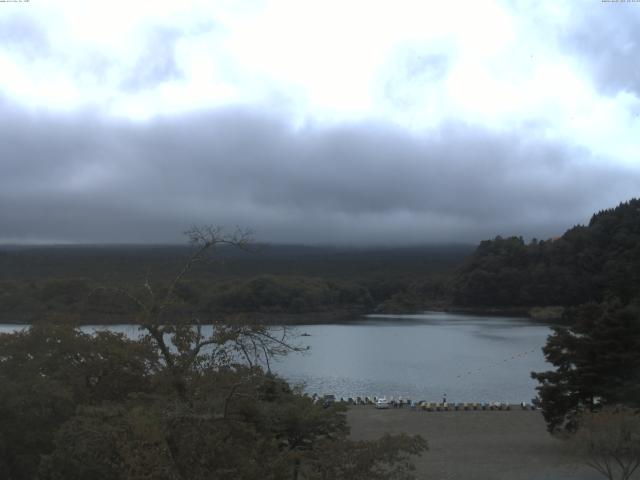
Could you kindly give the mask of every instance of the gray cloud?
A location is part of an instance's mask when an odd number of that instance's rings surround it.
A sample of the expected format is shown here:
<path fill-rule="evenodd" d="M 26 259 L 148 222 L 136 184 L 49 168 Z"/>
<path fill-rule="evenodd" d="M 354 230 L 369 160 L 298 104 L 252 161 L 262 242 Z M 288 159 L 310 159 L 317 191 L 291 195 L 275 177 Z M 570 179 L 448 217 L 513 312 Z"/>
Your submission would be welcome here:
<path fill-rule="evenodd" d="M 181 241 L 180 233 L 192 224 L 211 223 L 252 227 L 262 241 L 318 243 L 420 243 L 438 241 L 476 241 L 499 234 L 545 237 L 556 235 L 576 223 L 587 221 L 592 211 L 613 205 L 639 192 L 640 180 L 637 173 L 611 166 L 581 150 L 538 139 L 534 131 L 498 134 L 457 122 L 423 134 L 411 134 L 383 123 L 356 123 L 331 127 L 309 126 L 294 130 L 278 117 L 262 112 L 233 108 L 137 123 L 109 120 L 94 115 L 30 114 L 6 104 L 0 104 L 0 240 L 60 240 L 88 242 L 138 241 Z"/>
<path fill-rule="evenodd" d="M 24 58 L 33 59 L 48 55 L 50 51 L 48 38 L 44 28 L 34 19 L 26 15 L 18 14 L 13 14 L 0 17 L 0 45 L 17 55 Z"/>
<path fill-rule="evenodd" d="M 17 62 L 30 66 L 43 61 L 48 63 L 50 69 L 59 68 L 72 73 L 74 78 L 95 83 L 104 86 L 114 78 L 118 91 L 130 94 L 153 88 L 165 82 L 185 78 L 176 56 L 176 46 L 180 40 L 197 37 L 212 32 L 215 26 L 212 20 L 195 18 L 181 24 L 171 25 L 153 24 L 141 29 L 142 39 L 132 44 L 124 59 L 114 53 L 95 45 L 73 44 L 55 37 L 50 38 L 42 18 L 21 13 L 0 16 L 0 51 L 4 50 L 11 54 Z"/>
<path fill-rule="evenodd" d="M 606 93 L 614 94 L 621 90 L 626 90 L 640 97 L 640 5 L 632 2 L 604 2 L 586 9 L 584 4 L 576 5 L 575 18 L 570 27 L 561 37 L 571 51 L 584 60 L 598 86 Z"/>
<path fill-rule="evenodd" d="M 453 47 L 436 49 L 430 46 L 412 45 L 406 45 L 393 56 L 392 64 L 386 69 L 386 78 L 382 88 L 384 98 L 397 106 L 410 107 L 416 103 L 416 98 L 418 98 L 433 85 L 445 79 L 448 73 L 451 61 L 450 57 Z"/>
<path fill-rule="evenodd" d="M 177 42 L 183 38 L 201 34 L 211 31 L 215 26 L 210 22 L 202 22 L 198 20 L 194 24 L 182 27 L 172 27 L 154 26 L 146 31 L 144 46 L 132 69 L 127 72 L 120 85 L 123 90 L 135 92 L 169 81 L 183 78 L 184 74 L 179 67 L 175 51 Z"/>

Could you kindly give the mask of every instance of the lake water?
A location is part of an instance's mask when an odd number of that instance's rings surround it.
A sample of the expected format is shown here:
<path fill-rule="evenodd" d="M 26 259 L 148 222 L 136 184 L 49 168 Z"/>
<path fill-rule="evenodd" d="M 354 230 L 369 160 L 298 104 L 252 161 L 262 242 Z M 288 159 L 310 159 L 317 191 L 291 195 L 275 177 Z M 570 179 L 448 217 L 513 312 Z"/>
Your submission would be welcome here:
<path fill-rule="evenodd" d="M 445 393 L 449 402 L 473 402 L 504 401 L 512 403 L 529 402 L 536 394 L 535 389 L 536 383 L 530 377 L 530 372 L 549 369 L 541 350 L 550 332 L 550 327 L 525 319 L 426 312 L 412 315 L 373 315 L 351 324 L 298 326 L 295 331 L 309 335 L 298 338 L 300 342 L 311 347 L 308 353 L 290 355 L 272 363 L 272 369 L 294 383 L 303 384 L 309 393 L 325 394 L 332 393 L 338 397 L 371 396 L 401 397 L 416 400 L 441 401 Z M 116 325 L 108 327 L 84 327 L 88 331 L 107 328 L 135 337 L 138 333 L 136 325 Z M 0 332 L 9 332 L 23 327 L 16 325 L 0 324 Z"/>

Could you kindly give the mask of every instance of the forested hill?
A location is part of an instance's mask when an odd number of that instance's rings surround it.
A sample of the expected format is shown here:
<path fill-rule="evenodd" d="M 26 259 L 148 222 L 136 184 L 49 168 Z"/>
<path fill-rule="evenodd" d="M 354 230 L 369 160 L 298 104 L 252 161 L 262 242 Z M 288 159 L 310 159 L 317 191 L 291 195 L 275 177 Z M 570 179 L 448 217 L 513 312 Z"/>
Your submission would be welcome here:
<path fill-rule="evenodd" d="M 421 307 L 424 300 L 444 302 L 448 297 L 445 287 L 452 273 L 473 250 L 473 245 L 450 244 L 407 247 L 347 247 L 267 245 L 254 245 L 250 252 L 228 248 L 218 249 L 213 262 L 199 263 L 179 285 L 178 295 L 184 303 L 183 308 L 190 316 L 194 310 L 201 318 L 227 313 L 304 314 L 307 322 L 309 313 L 320 313 L 319 321 L 327 318 L 332 321 L 339 316 L 384 309 L 412 309 Z M 83 322 L 131 322 L 137 308 L 130 298 L 114 292 L 121 289 L 138 294 L 148 278 L 157 292 L 167 287 L 193 252 L 192 248 L 185 246 L 70 245 L 66 246 L 0 247 L 0 321 L 21 322 L 77 317 Z"/>
<path fill-rule="evenodd" d="M 558 238 L 544 241 L 533 240 L 527 245 L 521 237 L 502 238 L 498 237 L 481 243 L 460 269 L 453 283 L 453 303 L 462 306 L 521 306 L 576 305 L 591 301 L 600 301 L 609 294 L 617 296 L 625 303 L 640 294 L 640 199 L 633 199 L 612 209 L 603 210 L 592 216 L 588 226 L 575 226 Z"/>

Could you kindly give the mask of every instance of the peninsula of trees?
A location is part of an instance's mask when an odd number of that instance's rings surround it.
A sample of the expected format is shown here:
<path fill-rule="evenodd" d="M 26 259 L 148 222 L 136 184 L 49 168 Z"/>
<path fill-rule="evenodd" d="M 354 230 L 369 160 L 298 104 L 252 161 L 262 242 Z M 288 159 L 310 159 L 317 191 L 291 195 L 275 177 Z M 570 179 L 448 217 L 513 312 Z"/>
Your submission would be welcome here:
<path fill-rule="evenodd" d="M 497 238 L 481 242 L 474 253 L 465 261 L 452 283 L 452 303 L 461 306 L 509 306 L 516 307 L 560 305 L 573 306 L 592 301 L 600 302 L 608 296 L 616 296 L 625 304 L 640 293 L 640 199 L 633 199 L 612 209 L 603 210 L 593 215 L 587 226 L 575 226 L 559 237 L 543 241 L 534 239 L 526 244 L 522 237 Z"/>

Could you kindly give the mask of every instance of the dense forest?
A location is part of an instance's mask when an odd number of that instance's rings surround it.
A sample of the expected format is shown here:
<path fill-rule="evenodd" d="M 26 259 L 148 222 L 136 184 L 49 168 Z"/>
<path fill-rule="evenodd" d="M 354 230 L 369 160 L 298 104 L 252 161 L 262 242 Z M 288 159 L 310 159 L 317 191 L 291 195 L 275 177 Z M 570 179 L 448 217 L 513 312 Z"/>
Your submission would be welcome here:
<path fill-rule="evenodd" d="M 616 296 L 625 304 L 640 292 L 640 200 L 633 199 L 614 208 L 601 211 L 593 215 L 587 226 L 576 226 L 568 230 L 560 237 L 547 240 L 532 240 L 527 244 L 521 237 L 497 238 L 481 242 L 475 252 L 465 261 L 451 287 L 454 304 L 462 306 L 540 306 L 555 305 L 570 306 L 592 301 L 600 302 L 608 296 Z"/>
<path fill-rule="evenodd" d="M 353 248 L 256 245 L 249 251 L 219 248 L 215 262 L 197 266 L 188 278 L 178 286 L 177 293 L 183 301 L 181 308 L 197 314 L 204 320 L 216 315 L 242 312 L 247 314 L 258 313 L 264 321 L 289 321 L 297 314 L 307 314 L 306 321 L 323 321 L 383 309 L 409 309 L 423 306 L 425 301 L 446 303 L 448 277 L 473 248 L 466 245 L 453 245 L 395 248 Z M 81 322 L 126 322 L 133 317 L 135 309 L 130 299 L 117 290 L 123 288 L 140 289 L 148 279 L 160 291 L 192 251 L 187 246 L 47 246 L 43 247 L 3 247 L 0 251 L 0 319 L 10 322 L 28 322 L 74 316 Z"/>

